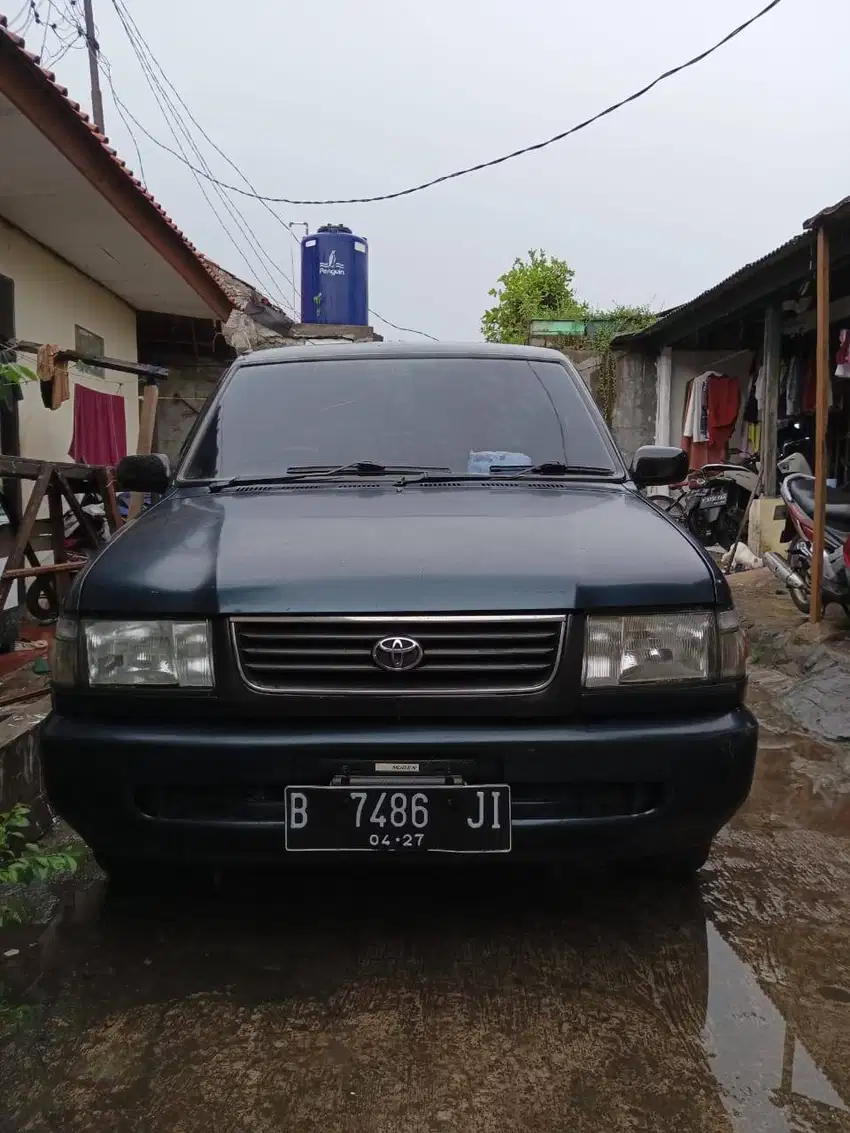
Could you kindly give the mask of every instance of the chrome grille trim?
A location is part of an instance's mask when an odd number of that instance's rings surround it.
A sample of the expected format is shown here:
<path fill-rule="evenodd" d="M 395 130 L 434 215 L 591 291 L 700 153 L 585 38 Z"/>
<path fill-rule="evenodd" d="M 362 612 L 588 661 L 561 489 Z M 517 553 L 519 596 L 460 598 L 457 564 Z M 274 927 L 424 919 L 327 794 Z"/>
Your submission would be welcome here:
<path fill-rule="evenodd" d="M 250 690 L 266 695 L 432 697 L 525 695 L 542 691 L 556 678 L 564 647 L 568 618 L 563 614 L 507 614 L 503 615 L 317 616 L 238 616 L 230 619 L 231 645 L 241 679 Z M 409 634 L 422 644 L 426 656 L 420 668 L 407 672 L 387 673 L 372 662 L 371 649 L 382 637 Z M 468 679 L 473 672 L 479 680 Z"/>

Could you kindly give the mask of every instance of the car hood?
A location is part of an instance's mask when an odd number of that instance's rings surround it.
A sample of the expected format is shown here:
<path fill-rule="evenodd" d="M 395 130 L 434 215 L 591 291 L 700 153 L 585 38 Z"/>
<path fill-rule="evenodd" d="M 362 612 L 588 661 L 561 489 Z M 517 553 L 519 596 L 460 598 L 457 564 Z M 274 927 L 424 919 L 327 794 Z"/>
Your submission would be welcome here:
<path fill-rule="evenodd" d="M 547 488 L 513 483 L 494 486 L 416 487 L 298 487 L 252 492 L 178 492 L 165 499 L 120 534 L 89 567 L 72 592 L 71 604 L 88 613 L 135 615 L 480 612 L 684 606 L 715 603 L 722 580 L 706 555 L 644 499 L 623 486 L 594 487 L 575 485 Z"/>

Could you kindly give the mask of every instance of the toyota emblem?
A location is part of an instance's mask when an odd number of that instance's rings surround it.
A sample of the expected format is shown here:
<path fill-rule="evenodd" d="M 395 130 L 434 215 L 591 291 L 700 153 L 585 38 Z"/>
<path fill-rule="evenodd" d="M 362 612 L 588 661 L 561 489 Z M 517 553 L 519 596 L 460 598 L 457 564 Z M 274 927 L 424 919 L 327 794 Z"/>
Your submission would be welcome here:
<path fill-rule="evenodd" d="M 412 638 L 401 636 L 394 636 L 382 639 L 376 643 L 372 651 L 372 658 L 376 665 L 385 670 L 398 672 L 409 671 L 417 667 L 423 661 L 424 653 L 420 644 Z"/>

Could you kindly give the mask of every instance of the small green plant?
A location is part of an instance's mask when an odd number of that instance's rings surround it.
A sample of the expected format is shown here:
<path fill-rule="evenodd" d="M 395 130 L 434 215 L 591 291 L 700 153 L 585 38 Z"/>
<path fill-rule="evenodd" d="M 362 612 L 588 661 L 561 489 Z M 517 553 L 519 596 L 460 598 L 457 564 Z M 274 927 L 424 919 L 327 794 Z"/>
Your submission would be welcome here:
<path fill-rule="evenodd" d="M 10 811 L 0 814 L 0 887 L 7 885 L 25 885 L 37 881 L 47 881 L 58 874 L 75 872 L 78 866 L 78 857 L 72 850 L 48 851 L 34 843 L 27 841 L 27 832 L 30 826 L 30 809 L 22 804 L 16 804 Z M 23 918 L 21 909 L 17 905 L 4 902 L 0 891 L 0 927 L 13 923 L 20 923 Z"/>
<path fill-rule="evenodd" d="M 0 378 L 13 384 L 19 385 L 24 381 L 38 381 L 37 374 L 29 367 L 17 362 L 8 362 L 6 363 L 0 363 Z"/>
<path fill-rule="evenodd" d="M 7 409 L 11 407 L 11 398 L 18 400 L 22 397 L 20 388 L 25 382 L 38 381 L 37 374 L 29 367 L 17 362 L 0 362 L 0 404 Z M 1 357 L 6 352 L 0 352 Z"/>

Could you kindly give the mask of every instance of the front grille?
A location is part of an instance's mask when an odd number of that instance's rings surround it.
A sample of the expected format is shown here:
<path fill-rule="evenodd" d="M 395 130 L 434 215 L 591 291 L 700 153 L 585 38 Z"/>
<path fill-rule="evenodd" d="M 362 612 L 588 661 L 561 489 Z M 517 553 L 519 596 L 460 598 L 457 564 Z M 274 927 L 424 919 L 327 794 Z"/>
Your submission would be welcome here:
<path fill-rule="evenodd" d="M 237 618 L 231 624 L 240 673 L 249 687 L 261 692 L 297 694 L 363 694 L 399 696 L 534 692 L 543 688 L 554 678 L 563 643 L 567 618 L 561 615 L 505 616 L 419 616 L 391 618 L 354 617 L 344 618 Z M 396 638 L 408 639 L 421 648 L 421 659 L 415 667 L 388 671 L 377 663 L 372 654 L 379 642 Z"/>

